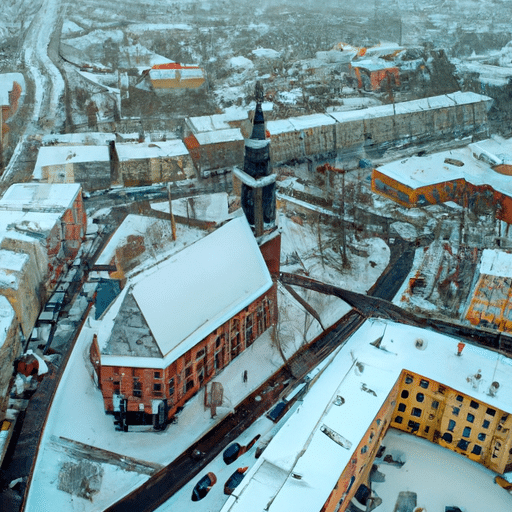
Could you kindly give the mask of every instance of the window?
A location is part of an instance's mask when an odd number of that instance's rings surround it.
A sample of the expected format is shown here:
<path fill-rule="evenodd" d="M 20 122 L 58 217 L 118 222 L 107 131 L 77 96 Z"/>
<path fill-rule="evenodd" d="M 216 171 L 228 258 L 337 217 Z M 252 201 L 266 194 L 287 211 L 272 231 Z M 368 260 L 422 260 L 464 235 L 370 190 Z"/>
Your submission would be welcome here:
<path fill-rule="evenodd" d="M 438 388 L 438 393 L 442 394 L 443 395 L 444 395 L 446 391 L 446 387 L 442 385 L 439 385 Z"/>
<path fill-rule="evenodd" d="M 367 445 L 364 445 L 361 449 L 361 454 L 362 454 L 366 453 L 368 449 Z"/>
<path fill-rule="evenodd" d="M 489 408 L 487 408 L 486 413 L 487 414 L 494 417 L 496 413 L 497 412 L 493 409 Z"/>
<path fill-rule="evenodd" d="M 479 408 L 479 403 L 475 402 L 477 401 L 471 400 L 470 405 L 471 408 L 475 409 L 475 410 Z"/>
<path fill-rule="evenodd" d="M 404 399 L 407 399 L 409 396 L 409 391 L 405 390 L 404 389 L 401 393 L 401 397 Z"/>
<path fill-rule="evenodd" d="M 439 405 L 439 402 L 434 400 L 433 402 L 432 400 L 432 406 L 431 404 L 432 409 L 438 409 Z"/>
<path fill-rule="evenodd" d="M 490 421 L 486 420 L 484 420 L 482 426 L 484 428 L 488 428 L 490 425 Z"/>
<path fill-rule="evenodd" d="M 246 316 L 245 323 L 245 338 L 246 346 L 248 346 L 252 344 L 253 340 L 253 315 L 251 314 Z"/>
<path fill-rule="evenodd" d="M 120 394 L 120 381 L 114 381 L 113 384 L 114 390 L 114 394 Z"/>
<path fill-rule="evenodd" d="M 479 433 L 478 436 L 478 440 L 481 441 L 485 441 L 486 437 L 486 434 L 482 433 Z"/>
<path fill-rule="evenodd" d="M 451 443 L 453 438 L 452 439 L 452 435 L 449 433 L 447 432 L 443 434 L 442 439 L 448 443 Z"/>
<path fill-rule="evenodd" d="M 153 392 L 154 396 L 161 396 L 162 394 L 162 385 L 159 383 L 154 383 L 153 386 Z"/>
<path fill-rule="evenodd" d="M 411 420 L 408 423 L 408 427 L 412 429 L 412 432 L 415 432 L 419 430 L 420 424 Z"/>
<path fill-rule="evenodd" d="M 189 377 L 191 375 L 192 371 L 191 366 L 189 366 L 185 368 L 185 378 Z"/>
<path fill-rule="evenodd" d="M 215 370 L 219 370 L 222 369 L 223 365 L 223 351 L 221 350 L 215 354 L 214 362 L 215 364 Z"/>
<path fill-rule="evenodd" d="M 169 397 L 172 397 L 174 395 L 175 391 L 174 382 L 174 378 L 171 378 L 169 381 Z"/>
<path fill-rule="evenodd" d="M 136 397 L 141 397 L 142 395 L 142 385 L 138 378 L 135 377 L 133 381 L 133 396 Z"/>
<path fill-rule="evenodd" d="M 453 432 L 456 425 L 456 422 L 453 420 L 449 420 L 448 428 L 448 432 L 449 431 Z"/>
<path fill-rule="evenodd" d="M 406 375 L 405 382 L 405 384 L 412 384 L 414 379 L 413 378 L 411 375 Z"/>
<path fill-rule="evenodd" d="M 403 412 L 405 412 L 406 408 L 406 404 L 402 403 L 401 402 L 398 406 L 398 411 Z"/>
<path fill-rule="evenodd" d="M 453 408 L 452 412 L 454 416 L 458 416 L 460 411 L 460 408 L 456 407 L 453 407 Z"/>
<path fill-rule="evenodd" d="M 467 449 L 469 445 L 469 441 L 463 440 L 461 438 L 457 444 L 457 448 L 458 448 L 464 451 L 467 450 Z"/>
<path fill-rule="evenodd" d="M 424 401 L 424 394 L 422 393 L 417 393 L 416 398 L 417 401 L 420 402 L 420 403 Z"/>
<path fill-rule="evenodd" d="M 423 389 L 427 389 L 429 385 L 429 381 L 422 379 L 420 381 L 420 387 L 425 388 Z"/>
<path fill-rule="evenodd" d="M 424 432 L 427 433 L 429 432 L 430 428 L 430 426 L 426 426 L 424 429 Z"/>
<path fill-rule="evenodd" d="M 218 348 L 219 348 L 221 343 L 221 339 L 220 336 L 217 336 L 215 343 L 215 347 Z"/>
<path fill-rule="evenodd" d="M 473 414 L 469 413 L 467 415 L 467 420 L 469 423 L 473 423 L 474 422 L 474 418 L 475 418 Z"/>
<path fill-rule="evenodd" d="M 474 444 L 476 445 L 473 446 L 472 453 L 476 455 L 480 455 L 482 451 L 482 447 L 478 445 Z"/>
<path fill-rule="evenodd" d="M 161 372 L 159 371 L 155 371 L 154 374 L 154 379 L 160 379 L 161 377 Z"/>
<path fill-rule="evenodd" d="M 196 353 L 196 360 L 201 358 L 204 357 L 205 353 L 205 349 L 204 348 L 200 350 Z"/>
<path fill-rule="evenodd" d="M 195 380 L 191 379 L 186 382 L 185 391 L 185 393 L 189 392 L 190 390 L 194 388 L 194 381 Z"/>
<path fill-rule="evenodd" d="M 395 419 L 395 423 L 400 424 L 403 422 L 403 417 L 399 416 L 396 416 Z"/>
<path fill-rule="evenodd" d="M 463 396 L 459 395 L 457 395 L 456 400 L 461 403 L 463 402 Z"/>
<path fill-rule="evenodd" d="M 421 417 L 422 410 L 418 408 L 412 408 L 411 415 L 417 417 Z"/>
<path fill-rule="evenodd" d="M 469 427 L 465 427 L 463 431 L 463 437 L 467 437 L 469 438 L 471 434 L 471 428 Z"/>

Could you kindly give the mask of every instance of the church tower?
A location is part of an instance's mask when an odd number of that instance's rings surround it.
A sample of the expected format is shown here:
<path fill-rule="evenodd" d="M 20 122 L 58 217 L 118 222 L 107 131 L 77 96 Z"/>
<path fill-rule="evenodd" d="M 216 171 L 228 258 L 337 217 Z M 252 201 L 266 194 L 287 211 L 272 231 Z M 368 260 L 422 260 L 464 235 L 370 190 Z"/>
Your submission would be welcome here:
<path fill-rule="evenodd" d="M 272 173 L 270 161 L 270 140 L 266 138 L 265 122 L 262 108 L 263 96 L 263 88 L 258 81 L 256 87 L 256 106 L 251 137 L 245 141 L 245 148 L 244 167 L 243 171 L 235 170 L 235 175 L 241 180 L 241 201 L 244 212 L 257 238 L 276 229 L 276 175 Z"/>

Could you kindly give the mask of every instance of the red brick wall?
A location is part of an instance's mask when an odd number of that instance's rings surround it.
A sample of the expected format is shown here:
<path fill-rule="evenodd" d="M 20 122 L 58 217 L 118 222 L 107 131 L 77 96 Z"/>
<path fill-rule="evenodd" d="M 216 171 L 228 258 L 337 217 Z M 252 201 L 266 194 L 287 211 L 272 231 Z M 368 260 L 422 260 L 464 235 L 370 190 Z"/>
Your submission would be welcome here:
<path fill-rule="evenodd" d="M 266 263 L 270 273 L 275 276 L 279 275 L 280 269 L 280 259 L 281 239 L 281 235 L 279 234 L 273 238 L 260 246 L 260 250 Z"/>
<path fill-rule="evenodd" d="M 56 224 L 47 238 L 47 253 L 49 257 L 49 280 L 50 286 L 54 285 L 58 280 L 64 268 L 65 264 L 72 261 L 76 256 L 80 247 L 85 234 L 87 223 L 86 215 L 80 190 L 71 207 L 64 212 L 62 216 L 60 225 Z"/>
<path fill-rule="evenodd" d="M 152 414 L 151 400 L 156 399 L 167 399 L 169 407 L 168 417 L 171 418 L 176 412 L 177 408 L 181 406 L 218 373 L 250 345 L 275 321 L 276 309 L 276 289 L 275 284 L 271 289 L 214 331 L 190 350 L 164 369 L 102 366 L 99 373 L 101 377 L 100 384 L 104 399 L 106 412 L 113 412 L 112 395 L 117 392 L 127 398 L 127 411 L 139 411 L 139 405 L 144 404 L 145 413 Z"/>

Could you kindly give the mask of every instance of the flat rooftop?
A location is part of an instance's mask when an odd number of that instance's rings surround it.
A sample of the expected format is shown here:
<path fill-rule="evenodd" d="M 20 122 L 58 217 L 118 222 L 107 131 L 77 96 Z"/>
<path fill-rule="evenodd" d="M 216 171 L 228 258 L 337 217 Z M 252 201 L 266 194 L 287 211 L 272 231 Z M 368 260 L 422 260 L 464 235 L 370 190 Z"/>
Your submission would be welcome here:
<path fill-rule="evenodd" d="M 302 404 L 276 435 L 226 503 L 221 512 L 280 512 L 290 510 L 309 512 L 321 509 L 376 415 L 403 371 L 407 370 L 429 378 L 507 412 L 512 412 L 512 359 L 467 343 L 461 358 L 457 356 L 457 340 L 431 331 L 382 320 L 370 319 L 365 322 L 340 350 L 326 369 L 309 391 Z M 479 370 L 482 380 L 476 390 L 468 376 Z M 499 381 L 499 392 L 493 397 L 487 393 L 492 381 Z M 325 434 L 327 428 L 342 437 L 343 446 Z M 381 338 L 380 349 L 370 344 Z M 415 346 L 418 339 L 423 341 L 421 350 Z"/>
<path fill-rule="evenodd" d="M 489 163 L 492 158 L 496 165 L 512 159 L 512 145 L 510 140 L 496 138 L 473 144 L 463 148 L 421 156 L 416 156 L 392 162 L 378 167 L 377 171 L 413 189 L 458 180 L 464 180 L 475 186 L 489 186 L 505 195 L 512 196 L 512 177 L 496 172 Z M 485 156 L 479 158 L 480 154 Z"/>
<path fill-rule="evenodd" d="M 0 210 L 23 211 L 32 211 L 36 212 L 57 210 L 62 211 L 71 207 L 81 188 L 81 185 L 76 183 L 68 184 L 23 183 L 12 184 L 0 200 Z"/>

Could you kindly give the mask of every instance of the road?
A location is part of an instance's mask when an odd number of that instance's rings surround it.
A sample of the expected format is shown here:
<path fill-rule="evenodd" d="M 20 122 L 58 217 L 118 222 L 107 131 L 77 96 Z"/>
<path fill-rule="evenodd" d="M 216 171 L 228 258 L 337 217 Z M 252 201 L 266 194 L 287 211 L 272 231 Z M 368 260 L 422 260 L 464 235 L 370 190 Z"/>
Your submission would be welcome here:
<path fill-rule="evenodd" d="M 25 68 L 30 73 L 30 99 L 28 92 L 25 97 L 25 101 L 31 105 L 28 121 L 13 154 L 0 179 L 5 182 L 25 181 L 26 166 L 22 162 L 32 159 L 31 148 L 34 143 L 34 138 L 50 131 L 63 123 L 65 114 L 62 101 L 65 93 L 65 82 L 58 68 L 54 63 L 59 58 L 55 43 L 60 36 L 60 23 L 69 3 L 59 0 L 43 0 L 29 27 L 26 31 L 21 54 Z M 24 171 L 18 177 L 19 171 Z"/>

